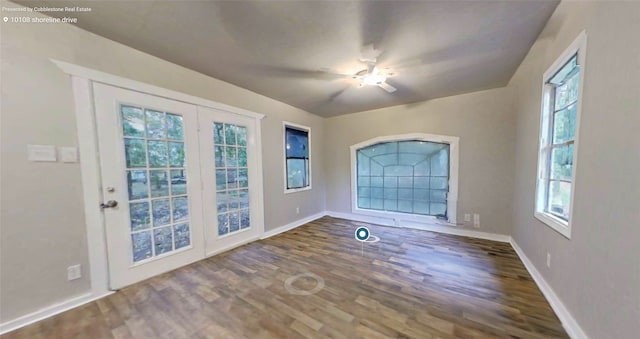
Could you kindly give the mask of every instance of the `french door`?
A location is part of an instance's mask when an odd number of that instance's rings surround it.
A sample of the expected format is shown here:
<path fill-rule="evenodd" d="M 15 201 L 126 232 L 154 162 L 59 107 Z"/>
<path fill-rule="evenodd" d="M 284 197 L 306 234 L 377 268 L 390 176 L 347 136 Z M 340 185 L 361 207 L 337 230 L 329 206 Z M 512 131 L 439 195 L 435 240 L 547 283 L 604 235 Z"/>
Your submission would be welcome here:
<path fill-rule="evenodd" d="M 258 238 L 259 228 L 255 226 L 261 219 L 253 191 L 252 180 L 257 182 L 258 168 L 255 142 L 256 120 L 235 114 L 215 111 L 190 104 L 97 83 L 93 85 L 102 181 L 103 202 L 110 288 L 117 289 L 204 258 L 209 255 Z"/>
<path fill-rule="evenodd" d="M 206 249 L 207 255 L 212 255 L 229 248 L 257 239 L 259 235 L 260 201 L 255 183 L 259 181 L 260 172 L 257 164 L 256 131 L 257 120 L 235 114 L 199 107 L 200 144 L 202 155 L 201 164 L 203 179 L 204 220 L 207 225 L 217 225 L 217 227 L 205 227 L 205 235 L 207 240 Z"/>

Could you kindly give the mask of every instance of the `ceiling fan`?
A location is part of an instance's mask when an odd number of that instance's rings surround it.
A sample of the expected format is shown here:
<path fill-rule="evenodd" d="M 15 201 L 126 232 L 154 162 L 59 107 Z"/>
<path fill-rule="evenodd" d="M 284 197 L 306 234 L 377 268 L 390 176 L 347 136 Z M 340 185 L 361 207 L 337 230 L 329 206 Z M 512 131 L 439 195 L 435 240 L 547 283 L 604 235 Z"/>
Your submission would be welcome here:
<path fill-rule="evenodd" d="M 265 75 L 292 78 L 311 78 L 319 80 L 331 80 L 350 78 L 358 81 L 358 87 L 371 86 L 377 86 L 389 93 L 397 92 L 397 88 L 387 83 L 387 79 L 395 75 L 390 69 L 377 67 L 377 59 L 382 53 L 382 51 L 375 49 L 372 43 L 362 48 L 358 61 L 366 65 L 366 68 L 354 73 L 348 72 L 337 72 L 329 68 L 321 68 L 317 70 L 311 70 L 286 67 L 268 66 L 264 65 L 253 68 L 254 72 L 260 72 Z M 329 101 L 333 101 L 354 85 L 349 85 L 330 96 Z"/>
<path fill-rule="evenodd" d="M 394 93 L 397 89 L 386 82 L 386 78 L 393 76 L 393 73 L 388 69 L 381 69 L 376 66 L 377 59 L 382 52 L 374 48 L 373 44 L 363 47 L 359 61 L 367 64 L 367 68 L 356 73 L 353 77 L 355 79 L 360 80 L 360 87 L 366 85 L 377 86 L 390 93 Z"/>

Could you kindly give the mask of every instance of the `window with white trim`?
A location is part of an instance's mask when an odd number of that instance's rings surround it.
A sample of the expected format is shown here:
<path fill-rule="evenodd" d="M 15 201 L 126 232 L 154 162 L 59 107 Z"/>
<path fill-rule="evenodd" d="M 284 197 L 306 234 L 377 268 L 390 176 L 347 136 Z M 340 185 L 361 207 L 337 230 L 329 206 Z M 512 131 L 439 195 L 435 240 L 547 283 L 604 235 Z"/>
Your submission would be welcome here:
<path fill-rule="evenodd" d="M 565 236 L 570 238 L 572 201 L 574 188 L 575 167 L 582 86 L 584 58 L 586 36 L 582 34 L 552 66 L 544 75 L 541 120 L 536 203 L 535 216 L 542 221 Z"/>
<path fill-rule="evenodd" d="M 309 189 L 311 188 L 310 153 L 310 128 L 305 126 L 298 125 L 285 122 L 284 127 L 285 151 L 285 193 L 294 192 Z"/>
<path fill-rule="evenodd" d="M 399 220 L 428 221 L 437 218 L 455 222 L 456 216 L 458 161 L 458 138 L 425 134 L 409 134 L 376 138 L 352 146 L 352 209 L 354 213 L 391 218 Z"/>

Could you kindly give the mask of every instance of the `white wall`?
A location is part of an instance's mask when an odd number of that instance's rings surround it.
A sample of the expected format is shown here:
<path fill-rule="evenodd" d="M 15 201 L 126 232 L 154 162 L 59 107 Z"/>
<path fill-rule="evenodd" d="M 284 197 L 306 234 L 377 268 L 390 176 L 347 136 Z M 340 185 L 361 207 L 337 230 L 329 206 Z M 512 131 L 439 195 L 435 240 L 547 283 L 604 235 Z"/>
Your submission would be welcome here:
<path fill-rule="evenodd" d="M 563 0 L 509 84 L 517 95 L 515 115 L 517 115 L 513 237 L 551 286 L 590 338 L 636 338 L 640 330 L 640 182 L 638 175 L 640 168 L 640 72 L 640 2 L 568 2 Z M 588 33 L 578 157 L 576 168 L 574 212 L 571 241 L 533 218 L 534 208 L 542 74 L 577 36 L 584 29 Z M 552 255 L 551 269 L 546 267 L 546 252 Z"/>
<path fill-rule="evenodd" d="M 67 25 L 1 25 L 1 144 L 0 285 L 0 322 L 89 290 L 86 270 L 84 279 L 66 283 L 66 266 L 77 263 L 88 266 L 79 165 L 32 163 L 26 161 L 26 144 L 77 145 L 70 80 L 47 59 L 54 58 L 266 114 L 263 124 L 266 229 L 270 229 L 324 210 L 350 212 L 350 171 L 349 146 L 372 137 L 417 132 L 460 136 L 460 180 L 458 218 L 469 212 L 481 213 L 482 231 L 511 234 L 591 338 L 633 338 L 640 330 L 640 207 L 640 184 L 636 173 L 640 173 L 640 112 L 640 2 L 562 2 L 506 89 L 498 89 L 342 116 L 325 120 L 276 101 L 183 68 Z M 583 28 L 587 30 L 588 42 L 581 130 L 576 179 L 576 197 L 572 240 L 568 240 L 533 218 L 542 74 Z M 313 190 L 289 195 L 283 195 L 282 154 L 282 119 L 313 128 Z M 550 270 L 545 264 L 547 250 L 553 255 Z M 295 206 L 300 206 L 301 214 L 295 215 Z"/>
<path fill-rule="evenodd" d="M 87 248 L 79 164 L 33 163 L 26 160 L 26 144 L 48 144 L 60 146 L 78 146 L 70 79 L 48 59 L 53 58 L 265 114 L 262 125 L 264 167 L 265 229 L 269 230 L 325 210 L 325 203 L 322 143 L 315 139 L 323 135 L 324 119 L 285 104 L 170 63 L 66 24 L 2 24 L 1 63 L 1 152 L 0 286 L 0 323 L 85 292 L 89 291 Z M 313 190 L 284 195 L 282 120 L 312 127 Z M 79 263 L 84 266 L 83 279 L 66 282 L 66 266 Z M 16 7 L 13 3 L 2 1 L 1 6 Z M 300 215 L 295 212 L 296 206 L 300 206 Z"/>
<path fill-rule="evenodd" d="M 501 88 L 406 105 L 397 106 L 330 118 L 326 120 L 325 131 L 325 166 L 327 189 L 327 207 L 329 211 L 347 213 L 351 212 L 350 146 L 378 136 L 412 133 L 436 134 L 460 137 L 458 212 L 458 223 L 463 222 L 463 213 L 479 213 L 481 217 L 481 231 L 502 234 L 509 234 L 512 214 L 511 194 L 513 181 L 514 136 L 515 118 L 512 111 L 512 94 L 510 89 Z M 461 227 L 472 228 L 474 224 L 470 223 Z"/>

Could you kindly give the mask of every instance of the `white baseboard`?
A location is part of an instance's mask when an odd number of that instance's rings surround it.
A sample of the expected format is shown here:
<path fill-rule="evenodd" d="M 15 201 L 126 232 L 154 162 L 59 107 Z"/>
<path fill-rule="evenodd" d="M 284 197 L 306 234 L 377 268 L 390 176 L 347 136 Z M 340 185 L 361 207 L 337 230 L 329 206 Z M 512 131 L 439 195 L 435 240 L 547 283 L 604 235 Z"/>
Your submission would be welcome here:
<path fill-rule="evenodd" d="M 574 339 L 588 339 L 588 337 L 549 285 L 514 240 L 510 236 L 455 228 L 446 226 L 415 223 L 417 224 L 407 224 L 407 227 L 448 234 L 465 236 L 510 243 L 561 321 L 569 336 Z M 47 307 L 4 323 L 0 324 L 0 335 L 28 325 L 112 294 L 112 291 L 99 294 L 87 293 Z M 327 215 L 333 217 L 388 226 L 396 226 L 394 221 L 375 217 L 346 213 L 329 211 L 315 214 L 263 233 L 260 239 L 265 239 L 290 230 Z M 236 247 L 240 244 L 235 244 L 231 248 Z M 217 253 L 230 249 L 227 248 Z"/>
<path fill-rule="evenodd" d="M 233 249 L 257 240 L 261 239 L 260 236 L 255 236 L 248 239 L 244 239 L 222 248 L 218 248 L 205 254 L 205 259 L 218 254 L 229 251 Z M 200 259 L 193 261 L 196 262 L 204 259 Z"/>
<path fill-rule="evenodd" d="M 215 251 L 209 252 L 205 255 L 208 257 L 218 254 L 257 240 L 262 240 L 290 230 L 320 218 L 326 215 L 325 211 L 297 220 L 285 225 L 281 226 L 269 231 L 265 232 L 260 236 L 253 237 L 249 239 L 243 240 L 233 244 L 220 249 L 216 249 Z"/>
<path fill-rule="evenodd" d="M 465 236 L 510 243 L 532 277 L 538 286 L 560 320 L 565 330 L 570 337 L 574 339 L 588 339 L 588 337 L 568 310 L 550 286 L 517 244 L 510 236 L 506 235 L 489 233 L 457 228 L 448 226 L 410 222 L 403 222 L 403 227 L 419 229 L 448 234 Z M 338 218 L 375 224 L 398 227 L 394 220 L 358 214 L 328 211 L 327 215 Z"/>
<path fill-rule="evenodd" d="M 17 329 L 47 318 L 102 298 L 115 292 L 112 291 L 99 294 L 87 293 L 46 307 L 36 311 L 6 322 L 0 324 L 0 335 L 4 334 Z"/>
<path fill-rule="evenodd" d="M 46 307 L 34 312 L 19 317 L 0 324 L 0 335 L 1 335 L 36 322 L 53 316 L 63 312 L 80 306 L 114 293 L 116 293 L 112 291 L 99 294 L 87 293 Z M 261 236 L 238 242 L 224 248 L 206 254 L 207 257 L 227 251 L 234 248 L 259 239 L 264 239 L 295 228 L 322 217 L 326 215 L 324 211 L 266 232 Z"/>
<path fill-rule="evenodd" d="M 526 255 L 523 251 L 513 239 L 511 239 L 510 243 L 528 271 L 559 318 L 565 330 L 570 337 L 574 339 L 588 339 L 588 337 L 560 299 Z"/>
<path fill-rule="evenodd" d="M 266 232 L 262 235 L 260 239 L 265 239 L 301 226 L 309 222 L 310 222 L 318 219 L 328 214 L 325 212 L 321 212 L 304 218 L 276 228 Z"/>
<path fill-rule="evenodd" d="M 501 242 L 510 242 L 511 237 L 507 235 L 483 232 L 460 228 L 453 226 L 446 226 L 442 225 L 421 223 L 402 220 L 402 227 L 424 230 L 447 234 L 463 236 L 483 239 Z M 358 214 L 329 211 L 326 214 L 333 217 L 388 226 L 398 227 L 394 220 Z"/>

